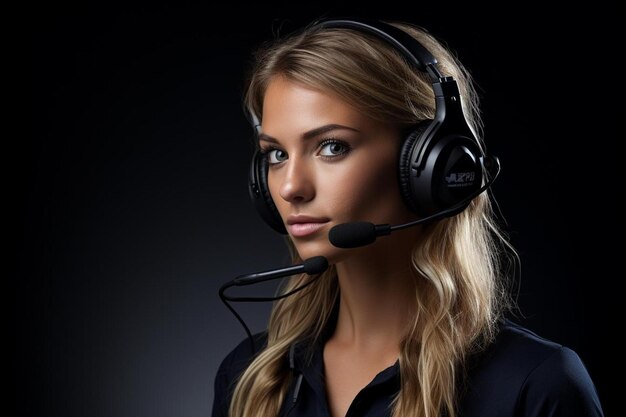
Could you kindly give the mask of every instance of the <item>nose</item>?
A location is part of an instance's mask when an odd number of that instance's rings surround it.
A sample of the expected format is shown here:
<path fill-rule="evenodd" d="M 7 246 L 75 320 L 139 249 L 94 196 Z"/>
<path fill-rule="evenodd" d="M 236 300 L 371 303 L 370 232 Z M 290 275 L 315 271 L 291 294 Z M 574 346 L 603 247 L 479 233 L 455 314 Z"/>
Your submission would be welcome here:
<path fill-rule="evenodd" d="M 286 201 L 292 203 L 300 203 L 308 201 L 314 198 L 315 192 L 314 181 L 312 177 L 311 168 L 307 162 L 294 157 L 291 157 L 283 168 L 279 181 L 281 181 L 279 191 L 280 197 Z"/>

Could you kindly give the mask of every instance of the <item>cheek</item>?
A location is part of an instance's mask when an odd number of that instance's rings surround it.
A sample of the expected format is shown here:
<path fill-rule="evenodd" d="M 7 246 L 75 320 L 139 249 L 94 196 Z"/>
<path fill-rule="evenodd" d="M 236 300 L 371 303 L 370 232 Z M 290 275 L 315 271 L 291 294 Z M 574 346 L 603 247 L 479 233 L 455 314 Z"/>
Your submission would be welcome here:
<path fill-rule="evenodd" d="M 325 193 L 329 206 L 337 210 L 343 209 L 346 215 L 352 217 L 356 216 L 365 220 L 379 214 L 384 219 L 398 210 L 399 204 L 403 204 L 400 194 L 397 177 L 395 158 L 380 158 L 374 166 L 370 157 L 367 162 L 355 165 L 335 175 L 334 178 L 329 178 L 327 184 L 330 184 L 330 189 Z"/>

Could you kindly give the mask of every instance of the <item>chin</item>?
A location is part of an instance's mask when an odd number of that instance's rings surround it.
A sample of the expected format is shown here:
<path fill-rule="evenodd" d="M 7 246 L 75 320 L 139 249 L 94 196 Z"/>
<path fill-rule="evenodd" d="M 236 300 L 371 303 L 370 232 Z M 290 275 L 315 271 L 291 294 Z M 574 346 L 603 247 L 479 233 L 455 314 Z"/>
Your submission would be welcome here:
<path fill-rule="evenodd" d="M 317 256 L 324 256 L 330 265 L 334 264 L 343 260 L 348 257 L 351 251 L 346 249 L 337 248 L 328 242 L 299 242 L 293 239 L 294 245 L 298 254 L 303 261 L 309 258 Z"/>

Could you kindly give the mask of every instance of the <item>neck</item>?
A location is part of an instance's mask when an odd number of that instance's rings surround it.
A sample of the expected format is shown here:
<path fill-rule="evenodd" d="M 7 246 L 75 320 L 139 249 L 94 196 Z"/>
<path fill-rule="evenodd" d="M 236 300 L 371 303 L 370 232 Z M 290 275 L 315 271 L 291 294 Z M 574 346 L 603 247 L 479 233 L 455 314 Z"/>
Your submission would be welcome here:
<path fill-rule="evenodd" d="M 389 350 L 399 351 L 400 343 L 414 314 L 414 273 L 411 266 L 411 250 L 416 240 L 415 231 L 394 233 L 393 239 L 383 239 L 370 246 L 359 249 L 347 259 L 336 264 L 340 291 L 339 313 L 333 339 L 341 345 L 370 351 Z"/>

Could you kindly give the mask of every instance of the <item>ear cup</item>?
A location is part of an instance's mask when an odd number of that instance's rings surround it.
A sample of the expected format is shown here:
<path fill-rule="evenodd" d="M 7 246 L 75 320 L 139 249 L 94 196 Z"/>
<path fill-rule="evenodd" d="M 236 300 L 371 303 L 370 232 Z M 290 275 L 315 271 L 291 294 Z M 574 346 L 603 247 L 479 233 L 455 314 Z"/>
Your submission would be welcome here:
<path fill-rule="evenodd" d="M 248 183 L 249 194 L 253 204 L 261 217 L 271 228 L 281 234 L 288 234 L 280 215 L 274 203 L 269 190 L 267 181 L 268 165 L 267 161 L 257 148 L 254 154 L 251 164 Z"/>
<path fill-rule="evenodd" d="M 481 187 L 483 174 L 481 160 L 481 152 L 475 140 L 463 135 L 455 134 L 448 134 L 439 126 L 429 129 L 431 121 L 426 121 L 419 124 L 406 138 L 400 153 L 399 164 L 399 178 L 402 195 L 410 209 L 420 216 L 424 217 L 456 207 L 447 215 L 451 216 L 463 210 L 470 203 L 459 204 Z"/>
<path fill-rule="evenodd" d="M 431 187 L 434 203 L 431 209 L 436 211 L 450 209 L 456 207 L 448 216 L 452 216 L 464 210 L 469 204 L 469 200 L 462 204 L 461 202 L 475 193 L 482 186 L 483 170 L 481 159 L 482 153 L 474 140 L 466 136 L 454 135 L 449 135 L 436 140 L 431 150 L 427 152 L 425 170 L 431 172 L 430 185 L 423 184 L 423 187 Z M 416 184 L 414 188 L 418 189 L 422 184 Z"/>
<path fill-rule="evenodd" d="M 414 196 L 411 183 L 411 156 L 415 154 L 414 149 L 417 143 L 421 139 L 423 140 L 422 136 L 431 122 L 431 120 L 425 120 L 417 125 L 406 137 L 401 148 L 399 158 L 399 168 L 398 172 L 400 191 L 403 198 L 406 204 L 412 212 L 423 215 L 419 206 L 418 198 Z"/>

